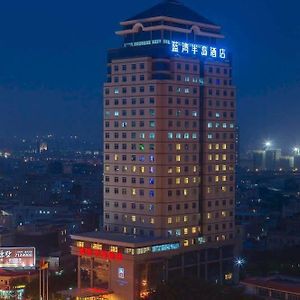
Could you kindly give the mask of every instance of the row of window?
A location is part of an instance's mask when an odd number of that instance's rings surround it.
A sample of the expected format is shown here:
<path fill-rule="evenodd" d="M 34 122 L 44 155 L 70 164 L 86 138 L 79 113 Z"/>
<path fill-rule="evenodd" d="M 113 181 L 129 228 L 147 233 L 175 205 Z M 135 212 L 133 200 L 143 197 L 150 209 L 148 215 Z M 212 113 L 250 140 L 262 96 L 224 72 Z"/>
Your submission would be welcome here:
<path fill-rule="evenodd" d="M 223 134 L 217 133 L 208 133 L 207 135 L 207 139 L 218 139 L 222 138 L 224 140 L 228 139 L 228 138 L 232 140 L 233 138 L 234 140 L 234 133 L 227 134 L 225 131 Z"/>
<path fill-rule="evenodd" d="M 230 86 L 232 85 L 232 81 L 231 80 L 216 78 L 208 78 L 207 81 L 208 84 L 222 85 L 227 86 L 229 85 Z"/>
<path fill-rule="evenodd" d="M 113 90 L 113 94 L 117 95 L 123 93 L 121 94 L 126 94 L 129 89 L 131 93 L 135 93 L 139 92 L 142 93 L 146 92 L 146 90 L 145 86 L 141 86 L 137 87 L 138 86 L 133 86 L 129 88 L 125 87 L 114 87 Z M 149 85 L 147 90 L 148 92 L 153 93 L 155 92 L 155 86 L 151 85 Z M 109 88 L 105 88 L 105 95 L 109 95 L 110 94 L 110 90 Z"/>
<path fill-rule="evenodd" d="M 151 177 L 146 180 L 145 179 L 144 177 L 141 177 L 137 179 L 136 177 L 132 177 L 131 179 L 131 183 L 133 184 L 137 184 L 139 181 L 139 184 L 145 184 L 145 182 L 149 183 L 151 185 L 155 183 L 155 179 Z M 186 184 L 193 183 L 197 183 L 197 178 L 195 177 L 190 177 L 192 178 L 186 177 L 182 177 L 184 178 L 176 177 L 174 181 L 177 184 L 183 183 Z M 114 183 L 120 183 L 118 182 L 127 183 L 127 178 L 129 177 L 121 177 L 123 178 L 118 177 L 114 177 Z M 169 185 L 173 184 L 173 179 L 174 178 L 168 178 L 168 181 L 167 181 Z M 105 182 L 110 182 L 110 178 L 109 176 L 105 176 Z M 181 171 L 177 172 L 180 173 L 180 172 Z"/>
<path fill-rule="evenodd" d="M 123 65 L 114 64 L 113 68 L 115 72 L 122 71 L 128 71 L 126 70 L 136 71 L 137 69 L 144 70 L 145 68 L 145 64 L 143 63 L 133 63 L 131 64 L 121 64 Z"/>
<path fill-rule="evenodd" d="M 225 89 L 221 91 L 218 89 L 208 89 L 208 95 L 211 96 L 221 96 L 221 95 L 225 97 L 230 96 L 230 97 L 234 97 L 235 95 L 234 91 L 230 91 L 229 93 L 229 91 Z"/>
<path fill-rule="evenodd" d="M 114 105 L 118 105 L 120 104 L 125 105 L 129 104 L 129 100 L 128 102 L 126 98 L 122 98 L 124 99 L 114 99 L 113 102 Z M 137 98 L 132 98 L 130 102 L 130 104 L 134 105 L 139 104 L 145 104 L 145 98 L 139 98 L 139 100 L 135 99 Z M 147 103 L 153 105 L 151 104 L 155 104 L 155 98 L 150 97 L 149 99 L 148 97 Z M 111 104 L 110 99 L 105 99 L 105 105 L 109 105 Z"/>
<path fill-rule="evenodd" d="M 229 216 L 232 217 L 233 215 L 233 211 L 227 211 L 223 210 L 225 211 L 221 211 L 221 214 L 219 211 L 213 212 L 215 213 L 209 212 L 208 212 L 206 216 L 208 220 L 221 218 L 225 218 Z"/>
<path fill-rule="evenodd" d="M 127 82 L 128 78 L 127 76 L 114 76 L 113 80 L 115 84 L 116 83 L 123 82 L 123 83 Z M 132 74 L 130 78 L 132 83 L 133 82 L 134 82 L 138 80 L 140 81 L 144 81 L 145 79 L 145 75 L 143 74 L 138 75 L 140 76 L 133 75 Z"/>
<path fill-rule="evenodd" d="M 155 207 L 154 204 L 149 204 L 139 203 L 139 204 L 132 202 L 130 204 L 126 202 L 122 202 L 114 201 L 113 206 L 113 207 L 117 208 L 121 207 L 123 209 L 128 209 L 126 208 L 134 209 L 138 209 L 142 210 L 146 209 L 153 212 Z M 192 209 L 196 209 L 197 206 L 195 201 L 194 203 L 175 204 L 177 205 L 169 204 L 168 207 L 168 211 L 172 211 L 174 207 L 174 209 L 179 210 L 183 209 L 187 210 L 191 207 Z M 110 207 L 110 203 L 109 201 L 105 201 L 105 207 Z"/>
<path fill-rule="evenodd" d="M 220 100 L 216 100 L 214 101 L 210 99 L 209 98 L 208 103 L 207 101 L 209 107 L 213 107 L 213 106 L 217 107 L 221 107 L 221 102 Z M 224 108 L 226 108 L 230 106 L 228 105 L 229 103 L 231 108 L 233 108 L 235 107 L 235 105 L 233 101 L 229 101 L 225 100 L 227 101 L 222 101 L 222 104 Z"/>
<path fill-rule="evenodd" d="M 229 188 L 226 186 L 215 186 L 213 187 L 207 187 L 207 194 L 209 194 L 213 193 L 218 194 L 220 192 L 233 192 L 234 190 L 233 186 L 230 186 Z"/>
<path fill-rule="evenodd" d="M 224 206 L 228 205 L 227 204 L 227 200 L 225 199 L 224 198 L 221 202 L 221 200 L 209 201 L 207 202 L 207 206 L 210 207 L 217 207 L 221 204 L 220 203 Z M 229 202 L 230 205 L 233 205 L 233 199 L 230 199 Z"/>
<path fill-rule="evenodd" d="M 116 117 L 123 116 L 127 116 L 130 111 L 131 115 L 132 116 L 136 116 L 138 114 L 142 116 L 143 116 L 147 113 L 151 116 L 155 116 L 155 109 L 151 109 L 147 110 L 147 112 L 143 109 L 139 110 L 133 109 L 131 110 L 113 111 L 108 111 L 110 110 L 105 111 L 105 117 L 109 117 L 112 116 Z"/>
<path fill-rule="evenodd" d="M 234 237 L 232 233 L 229 233 L 229 235 L 227 234 L 218 235 L 214 236 L 207 236 L 207 242 L 211 242 L 213 241 L 217 242 L 224 241 L 227 239 L 232 240 Z"/>
<path fill-rule="evenodd" d="M 223 230 L 227 230 L 225 229 L 229 228 L 232 229 L 233 227 L 233 223 L 225 224 L 227 223 L 223 223 L 221 224 L 215 224 L 213 227 L 212 225 L 208 225 L 207 228 L 208 231 L 211 231 L 214 226 L 214 229 L 216 231 Z M 228 227 L 227 226 L 228 224 Z"/>
<path fill-rule="evenodd" d="M 105 138 L 108 139 L 113 137 L 117 140 L 120 136 L 124 139 L 128 138 L 135 139 L 155 139 L 155 135 L 156 136 L 154 132 L 147 133 L 143 132 L 137 133 L 139 132 L 130 132 L 130 134 L 126 132 L 113 132 L 113 136 L 111 132 L 105 132 Z M 170 139 L 193 139 L 197 139 L 197 133 L 176 133 L 168 132 L 167 134 L 167 138 Z"/>
<path fill-rule="evenodd" d="M 114 165 L 112 169 L 111 166 L 106 164 L 105 167 L 105 171 L 107 172 L 111 171 L 111 169 L 118 173 L 120 171 L 125 172 L 130 171 L 134 173 L 136 172 L 145 173 L 147 169 L 149 174 L 153 174 L 155 169 L 154 168 L 153 166 L 150 166 L 146 168 L 145 166 L 140 166 L 139 168 L 135 165 L 128 167 L 130 166 L 122 165 L 121 167 L 117 165 Z M 187 173 L 191 171 L 194 173 L 198 172 L 197 171 L 197 166 L 183 166 L 182 168 L 185 173 Z M 168 172 L 170 175 L 173 171 L 173 168 L 171 167 L 168 168 Z"/>
<path fill-rule="evenodd" d="M 231 78 L 231 69 L 218 67 L 209 66 L 207 69 L 208 74 L 209 73 L 222 74 L 226 75 L 230 75 Z"/>
<path fill-rule="evenodd" d="M 123 128 L 127 128 L 129 124 L 134 128 L 137 127 L 144 128 L 146 124 L 148 128 L 155 128 L 155 126 L 156 122 L 153 120 L 145 121 L 141 120 L 139 121 L 129 121 L 131 122 L 125 121 L 113 121 L 113 126 L 111 127 L 117 128 L 121 126 Z M 182 121 L 178 120 L 175 122 L 174 122 L 171 120 L 169 120 L 168 123 L 168 127 L 172 127 L 174 126 L 182 128 L 183 125 L 185 128 L 189 128 L 191 124 L 192 126 L 192 128 L 196 128 L 198 123 L 197 121 L 189 122 L 191 121 Z M 105 128 L 109 128 L 111 126 L 111 122 L 109 121 L 105 121 Z"/>
<path fill-rule="evenodd" d="M 233 123 L 229 123 L 223 122 L 224 123 L 214 122 L 208 122 L 207 124 L 207 128 L 213 128 L 213 127 L 218 128 L 222 128 L 224 129 L 229 128 L 233 129 L 231 128 L 235 128 L 235 127 Z"/>
<path fill-rule="evenodd" d="M 153 190 L 149 190 L 145 191 L 144 189 L 131 188 L 131 194 L 132 196 L 136 196 L 138 195 L 143 197 L 144 196 L 149 196 L 150 198 L 155 197 L 155 191 Z M 105 188 L 105 192 L 106 194 L 113 193 L 117 195 L 119 194 L 126 195 L 128 194 L 128 189 L 124 188 L 119 188 L 117 187 L 111 188 L 107 186 Z M 179 190 L 179 189 L 175 192 L 174 190 L 174 195 L 179 196 L 187 196 L 190 194 L 190 190 L 192 195 L 196 195 L 197 193 L 197 189 L 190 189 L 192 190 L 185 189 Z M 168 193 L 168 197 L 169 197 L 173 196 L 173 192 L 172 190 L 168 190 L 167 195 Z"/>
<path fill-rule="evenodd" d="M 233 120 L 234 116 L 234 112 L 227 113 L 226 111 L 221 112 L 223 113 L 219 112 L 216 112 L 208 111 L 208 117 L 213 118 L 213 117 L 218 118 L 227 118 L 229 115 Z"/>

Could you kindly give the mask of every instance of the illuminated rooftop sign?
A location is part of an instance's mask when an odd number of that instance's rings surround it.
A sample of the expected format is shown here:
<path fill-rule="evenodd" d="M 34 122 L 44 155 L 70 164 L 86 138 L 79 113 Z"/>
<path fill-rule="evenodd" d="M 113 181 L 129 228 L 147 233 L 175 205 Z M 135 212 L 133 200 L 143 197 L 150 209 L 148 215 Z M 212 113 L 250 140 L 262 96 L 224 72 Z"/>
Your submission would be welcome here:
<path fill-rule="evenodd" d="M 226 49 L 209 46 L 202 45 L 190 43 L 185 42 L 171 41 L 171 50 L 173 53 L 184 54 L 190 54 L 199 56 L 204 57 L 217 58 L 222 59 L 226 59 Z"/>
<path fill-rule="evenodd" d="M 6 247 L 4 248 L 0 248 L 0 268 L 10 268 L 19 269 L 34 268 L 36 263 L 35 251 L 35 247 Z"/>
<path fill-rule="evenodd" d="M 178 242 L 174 243 L 171 243 L 159 245 L 152 246 L 152 252 L 156 253 L 157 252 L 161 252 L 166 251 L 175 250 L 180 248 L 180 243 Z"/>

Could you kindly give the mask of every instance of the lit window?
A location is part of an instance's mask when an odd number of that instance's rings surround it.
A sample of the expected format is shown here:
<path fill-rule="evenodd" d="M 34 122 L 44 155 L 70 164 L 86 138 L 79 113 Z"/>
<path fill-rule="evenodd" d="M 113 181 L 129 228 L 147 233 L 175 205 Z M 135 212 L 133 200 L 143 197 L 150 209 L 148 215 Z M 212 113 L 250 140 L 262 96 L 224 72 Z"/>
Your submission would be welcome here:
<path fill-rule="evenodd" d="M 180 173 L 181 171 L 181 167 L 176 167 L 176 173 Z"/>
<path fill-rule="evenodd" d="M 169 167 L 168 169 L 168 173 L 171 174 L 172 172 L 172 167 Z"/>
<path fill-rule="evenodd" d="M 219 176 L 215 176 L 215 182 L 219 182 Z"/>
<path fill-rule="evenodd" d="M 212 127 L 212 122 L 208 122 L 207 126 L 208 128 L 212 128 L 213 126 Z"/>
<path fill-rule="evenodd" d="M 222 181 L 225 182 L 227 181 L 227 176 L 222 176 Z"/>
<path fill-rule="evenodd" d="M 186 236 L 188 233 L 188 228 L 184 228 L 184 229 L 183 231 Z"/>
<path fill-rule="evenodd" d="M 176 178 L 176 184 L 180 184 L 181 180 L 180 178 Z"/>
<path fill-rule="evenodd" d="M 168 217 L 167 222 L 169 223 L 167 224 L 172 224 L 172 217 Z"/>
<path fill-rule="evenodd" d="M 155 139 L 155 133 L 149 133 L 149 138 L 151 139 Z"/>
<path fill-rule="evenodd" d="M 220 146 L 219 144 L 216 144 L 215 147 L 216 150 L 219 150 Z"/>
<path fill-rule="evenodd" d="M 188 222 L 188 216 L 184 216 L 183 220 L 185 221 L 183 222 Z"/>
<path fill-rule="evenodd" d="M 116 246 L 110 246 L 110 248 L 109 248 L 111 252 L 113 252 L 117 253 L 118 251 L 118 247 Z"/>
<path fill-rule="evenodd" d="M 215 156 L 215 160 L 218 161 L 219 159 L 219 154 L 216 154 Z"/>
<path fill-rule="evenodd" d="M 209 154 L 208 156 L 208 160 L 211 161 L 213 157 L 212 154 Z"/>
<path fill-rule="evenodd" d="M 227 149 L 227 145 L 226 144 L 222 144 L 222 149 L 225 150 Z"/>
<path fill-rule="evenodd" d="M 179 162 L 181 161 L 181 156 L 180 155 L 176 155 L 176 161 Z"/>
<path fill-rule="evenodd" d="M 84 242 L 80 241 L 77 241 L 76 244 L 76 246 L 80 248 L 84 247 Z"/>
<path fill-rule="evenodd" d="M 212 144 L 208 144 L 208 149 L 211 150 L 212 150 Z"/>
<path fill-rule="evenodd" d="M 188 194 L 188 193 L 187 189 L 184 189 L 183 192 L 184 196 L 187 196 Z"/>
<path fill-rule="evenodd" d="M 226 186 L 222 186 L 222 188 L 221 188 L 223 192 L 226 192 L 227 188 L 226 190 Z"/>
<path fill-rule="evenodd" d="M 226 160 L 227 159 L 227 155 L 225 154 L 222 155 L 222 160 Z"/>
<path fill-rule="evenodd" d="M 211 213 L 207 213 L 207 219 L 211 219 Z"/>
<path fill-rule="evenodd" d="M 114 94 L 119 94 L 119 88 L 114 88 Z"/>
<path fill-rule="evenodd" d="M 181 150 L 181 144 L 176 144 L 176 150 Z"/>
<path fill-rule="evenodd" d="M 184 179 L 184 183 L 187 184 L 189 183 L 189 178 L 187 177 L 185 178 Z"/>
<path fill-rule="evenodd" d="M 184 240 L 183 244 L 185 247 L 189 245 L 189 241 L 188 240 Z"/>
<path fill-rule="evenodd" d="M 91 245 L 92 250 L 93 249 L 98 250 L 102 250 L 102 244 L 94 243 Z"/>
<path fill-rule="evenodd" d="M 215 171 L 219 171 L 220 169 L 219 165 L 215 165 Z"/>
<path fill-rule="evenodd" d="M 137 216 L 133 215 L 131 217 L 132 222 L 136 222 L 136 217 Z"/>
<path fill-rule="evenodd" d="M 227 166 L 226 165 L 222 165 L 222 171 L 226 171 L 227 170 Z"/>
<path fill-rule="evenodd" d="M 168 135 L 168 139 L 172 139 L 173 137 L 173 133 L 169 132 Z"/>
<path fill-rule="evenodd" d="M 222 217 L 226 217 L 226 211 L 222 211 L 221 213 Z"/>
<path fill-rule="evenodd" d="M 132 190 L 132 195 L 135 196 L 136 194 L 136 189 L 134 187 Z"/>

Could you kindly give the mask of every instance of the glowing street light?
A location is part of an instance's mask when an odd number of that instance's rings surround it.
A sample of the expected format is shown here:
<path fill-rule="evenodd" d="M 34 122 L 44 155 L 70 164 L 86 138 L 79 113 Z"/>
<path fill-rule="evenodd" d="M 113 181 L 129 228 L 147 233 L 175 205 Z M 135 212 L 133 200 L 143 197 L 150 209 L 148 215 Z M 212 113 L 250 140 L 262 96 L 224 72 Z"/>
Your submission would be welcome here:
<path fill-rule="evenodd" d="M 243 266 L 245 263 L 245 259 L 240 257 L 236 257 L 238 258 L 235 258 L 234 262 L 235 266 L 237 266 L 239 268 L 243 267 Z"/>

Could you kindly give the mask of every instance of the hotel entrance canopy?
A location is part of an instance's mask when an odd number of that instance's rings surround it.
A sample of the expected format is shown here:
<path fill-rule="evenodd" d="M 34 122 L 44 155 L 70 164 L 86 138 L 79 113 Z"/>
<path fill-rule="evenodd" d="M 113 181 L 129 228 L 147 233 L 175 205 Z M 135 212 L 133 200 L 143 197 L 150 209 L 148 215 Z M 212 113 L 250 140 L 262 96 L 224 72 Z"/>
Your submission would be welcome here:
<path fill-rule="evenodd" d="M 86 300 L 104 300 L 109 299 L 105 296 L 112 294 L 113 294 L 113 292 L 108 290 L 95 288 L 74 288 L 74 289 L 62 291 L 58 293 L 61 295 L 66 299 Z"/>

